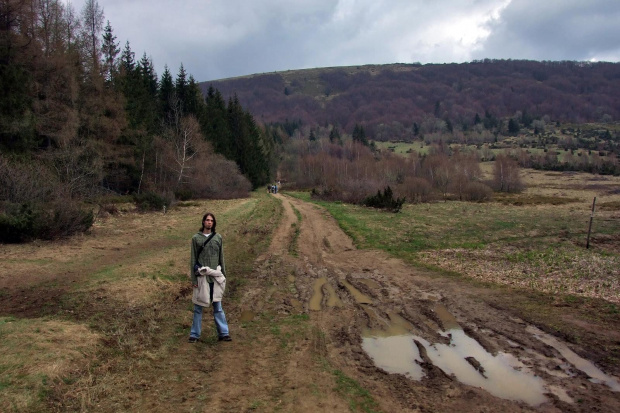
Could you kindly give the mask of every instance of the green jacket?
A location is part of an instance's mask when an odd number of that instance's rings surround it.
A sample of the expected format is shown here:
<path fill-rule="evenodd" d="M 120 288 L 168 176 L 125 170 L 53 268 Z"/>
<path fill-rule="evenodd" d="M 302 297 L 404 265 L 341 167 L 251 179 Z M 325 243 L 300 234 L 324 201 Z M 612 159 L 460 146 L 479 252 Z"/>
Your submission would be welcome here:
<path fill-rule="evenodd" d="M 197 254 L 206 240 L 207 240 L 207 236 L 201 232 L 197 232 L 192 238 L 191 243 L 190 268 L 190 272 L 193 285 L 197 284 L 197 278 L 194 272 L 194 264 L 200 263 L 200 265 L 209 267 L 215 269 L 218 265 L 221 266 L 221 272 L 226 278 L 225 261 L 224 263 L 223 243 L 222 236 L 217 232 L 214 237 L 202 250 L 198 258 Z"/>

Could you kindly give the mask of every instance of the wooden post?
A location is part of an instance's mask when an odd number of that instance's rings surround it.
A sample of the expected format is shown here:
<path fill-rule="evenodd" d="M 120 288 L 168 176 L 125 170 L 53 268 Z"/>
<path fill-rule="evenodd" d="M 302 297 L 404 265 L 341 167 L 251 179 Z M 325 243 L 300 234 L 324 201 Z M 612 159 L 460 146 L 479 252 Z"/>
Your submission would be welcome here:
<path fill-rule="evenodd" d="M 589 223 L 589 227 L 588 231 L 586 248 L 589 249 L 590 239 L 590 237 L 592 225 L 595 209 L 596 197 L 594 197 L 592 206 L 591 215 Z"/>

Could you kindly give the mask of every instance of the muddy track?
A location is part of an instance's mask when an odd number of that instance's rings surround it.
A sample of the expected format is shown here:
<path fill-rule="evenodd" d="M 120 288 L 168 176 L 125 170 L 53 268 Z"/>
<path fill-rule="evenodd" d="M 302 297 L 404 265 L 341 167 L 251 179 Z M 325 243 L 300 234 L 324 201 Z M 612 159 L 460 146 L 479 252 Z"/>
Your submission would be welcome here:
<path fill-rule="evenodd" d="M 293 287 L 289 297 L 279 297 L 283 311 L 309 313 L 312 324 L 325 334 L 324 353 L 329 362 L 355 379 L 375 397 L 383 411 L 620 411 L 620 383 L 617 378 L 605 374 L 575 353 L 588 353 L 569 345 L 500 309 L 492 308 L 479 298 L 485 291 L 459 281 L 440 277 L 406 265 L 382 252 L 357 250 L 330 215 L 317 206 L 277 194 L 284 204 L 286 213 L 267 255 L 261 258 L 260 268 L 285 268 Z M 290 228 L 297 221 L 292 206 L 302 214 L 301 231 L 298 241 L 299 258 L 292 257 L 286 252 L 292 236 Z"/>
<path fill-rule="evenodd" d="M 173 240 L 145 241 L 158 251 L 156 263 L 140 254 L 145 245 L 135 240 L 137 232 L 150 230 L 139 222 L 119 229 L 111 223 L 94 237 L 41 247 L 31 244 L 6 251 L 0 279 L 0 313 L 21 317 L 60 316 L 69 320 L 89 323 L 101 336 L 98 367 L 76 372 L 70 381 L 57 383 L 49 398 L 49 411 L 222 411 L 345 412 L 362 410 L 351 401 L 361 401 L 365 389 L 377 403 L 364 411 L 433 412 L 453 411 L 560 412 L 620 411 L 620 389 L 617 379 L 603 374 L 577 355 L 593 354 L 592 349 L 565 343 L 515 316 L 501 303 L 487 304 L 491 290 L 408 266 L 380 251 L 357 250 L 332 217 L 319 206 L 277 194 L 285 213 L 274 232 L 269 250 L 257 259 L 254 268 L 235 293 L 227 296 L 224 304 L 234 342 L 220 344 L 208 332 L 211 317 L 205 311 L 203 340 L 194 344 L 186 343 L 191 320 L 190 304 L 191 288 L 184 282 L 147 282 L 149 278 L 120 279 L 112 286 L 91 287 L 76 297 L 71 287 L 111 265 L 144 267 L 147 274 L 166 264 L 174 255 L 185 254 L 186 243 Z M 59 265 L 34 272 L 20 261 L 23 256 L 44 263 L 52 248 L 65 259 Z M 150 217 L 159 226 L 177 226 L 184 222 L 180 216 Z M 158 299 L 132 302 L 132 290 L 149 288 L 143 296 Z M 618 331 L 597 331 L 610 341 L 617 340 Z M 595 329 L 583 320 L 574 320 L 586 331 Z M 185 211 L 199 217 L 201 209 Z"/>

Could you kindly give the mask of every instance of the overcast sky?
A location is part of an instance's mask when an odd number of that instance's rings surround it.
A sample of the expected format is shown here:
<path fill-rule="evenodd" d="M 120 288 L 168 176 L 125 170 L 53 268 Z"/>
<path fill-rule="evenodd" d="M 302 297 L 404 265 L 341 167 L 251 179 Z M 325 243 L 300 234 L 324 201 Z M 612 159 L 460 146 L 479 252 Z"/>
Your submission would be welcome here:
<path fill-rule="evenodd" d="M 98 0 L 116 35 L 122 49 L 128 40 L 138 60 L 145 51 L 152 59 L 160 76 L 166 63 L 175 77 L 181 64 L 198 82 L 257 73 L 319 67 L 396 63 L 439 63 L 462 62 L 486 58 L 545 60 L 567 60 L 620 61 L 620 0 L 184 0 Z M 73 0 L 74 7 L 78 12 L 83 6 L 81 1 Z"/>

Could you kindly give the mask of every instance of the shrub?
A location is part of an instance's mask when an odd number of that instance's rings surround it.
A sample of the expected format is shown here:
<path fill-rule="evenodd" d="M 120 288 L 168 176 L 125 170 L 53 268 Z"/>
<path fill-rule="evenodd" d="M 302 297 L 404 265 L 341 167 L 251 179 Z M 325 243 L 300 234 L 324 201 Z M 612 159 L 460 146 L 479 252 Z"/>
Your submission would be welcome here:
<path fill-rule="evenodd" d="M 394 212 L 399 212 L 402 206 L 405 201 L 405 197 L 401 198 L 394 199 L 392 190 L 389 186 L 385 188 L 383 193 L 379 190 L 376 195 L 365 198 L 363 202 L 364 206 L 385 209 Z"/>
<path fill-rule="evenodd" d="M 145 192 L 143 193 L 134 195 L 134 201 L 138 209 L 142 211 L 151 211 L 162 210 L 164 206 L 168 207 L 171 203 L 171 200 L 166 197 L 166 196 L 158 194 L 154 192 Z"/>
<path fill-rule="evenodd" d="M 493 199 L 493 191 L 489 186 L 479 182 L 470 182 L 464 187 L 463 192 L 463 197 L 468 201 L 487 201 Z"/>
<path fill-rule="evenodd" d="M 210 199 L 231 199 L 248 197 L 253 185 L 246 177 L 240 173 L 239 168 L 234 162 L 226 159 L 220 155 L 212 155 L 202 162 L 196 165 L 192 171 L 192 175 L 188 182 L 183 185 L 180 191 L 189 191 L 191 198 Z"/>
<path fill-rule="evenodd" d="M 404 182 L 399 186 L 400 193 L 405 195 L 412 203 L 425 202 L 430 201 L 433 197 L 433 192 L 432 187 L 428 180 L 418 177 L 406 177 Z"/>
<path fill-rule="evenodd" d="M 25 203 L 21 204 L 5 203 L 0 214 L 0 242 L 15 243 L 23 242 L 38 238 L 43 239 L 55 239 L 86 231 L 91 227 L 94 221 L 94 215 L 92 210 L 85 210 L 75 202 L 60 198 L 47 204 L 37 203 Z"/>
<path fill-rule="evenodd" d="M 94 215 L 91 209 L 84 209 L 82 204 L 74 200 L 71 196 L 71 189 L 67 183 L 59 182 L 43 162 L 11 162 L 0 155 L 0 242 L 17 243 L 39 238 L 44 239 L 53 239 L 70 235 L 88 230 L 92 226 Z"/>

